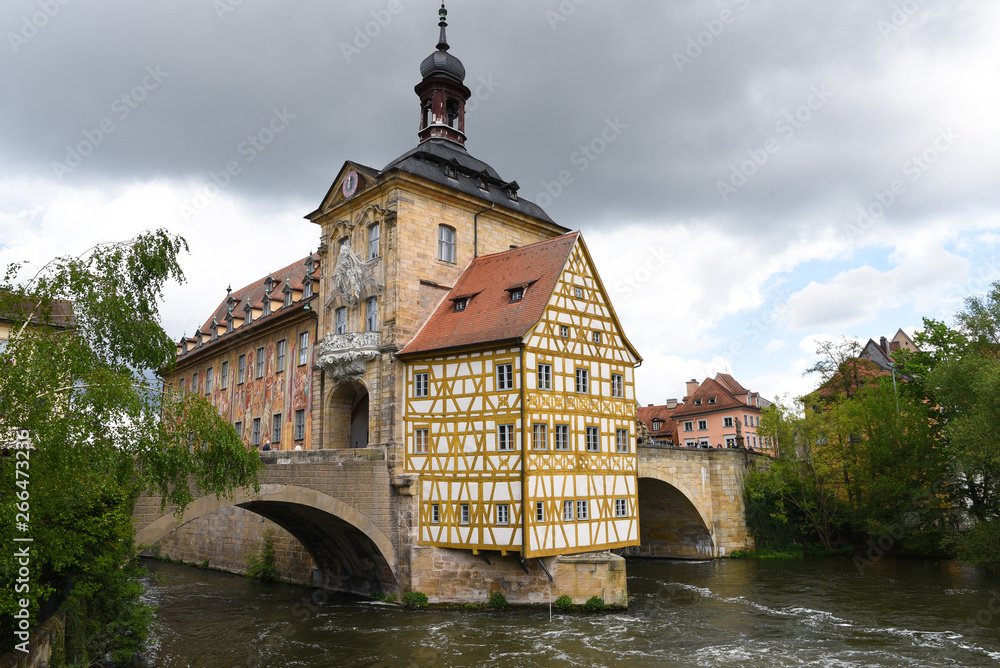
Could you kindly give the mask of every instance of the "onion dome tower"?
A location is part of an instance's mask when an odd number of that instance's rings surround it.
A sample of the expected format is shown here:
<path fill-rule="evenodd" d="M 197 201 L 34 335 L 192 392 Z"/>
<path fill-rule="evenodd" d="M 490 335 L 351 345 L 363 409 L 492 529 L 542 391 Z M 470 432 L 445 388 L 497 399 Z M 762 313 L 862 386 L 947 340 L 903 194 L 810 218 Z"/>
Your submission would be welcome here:
<path fill-rule="evenodd" d="M 465 69 L 461 61 L 450 53 L 446 37 L 447 11 L 443 1 L 439 13 L 440 36 L 437 50 L 422 61 L 420 68 L 422 80 L 414 89 L 420 99 L 421 109 L 420 129 L 418 135 L 421 143 L 433 138 L 446 139 L 465 147 L 465 105 L 472 92 L 464 85 Z"/>

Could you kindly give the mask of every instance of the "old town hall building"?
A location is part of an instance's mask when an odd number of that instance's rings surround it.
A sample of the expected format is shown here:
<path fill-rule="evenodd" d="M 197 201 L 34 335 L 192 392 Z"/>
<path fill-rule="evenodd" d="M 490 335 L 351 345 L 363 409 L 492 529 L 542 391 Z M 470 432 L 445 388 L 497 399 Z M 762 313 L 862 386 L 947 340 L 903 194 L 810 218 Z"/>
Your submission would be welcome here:
<path fill-rule="evenodd" d="M 642 359 L 626 338 L 582 236 L 555 223 L 539 206 L 520 197 L 518 185 L 466 151 L 465 104 L 470 97 L 462 62 L 449 52 L 442 5 L 438 48 L 420 64 L 418 145 L 380 170 L 346 161 L 317 209 L 306 217 L 320 229 L 320 246 L 310 265 L 291 274 L 292 302 L 275 302 L 274 314 L 307 312 L 312 321 L 295 320 L 262 338 L 244 334 L 248 348 L 226 352 L 230 366 L 263 346 L 266 371 L 279 340 L 297 344 L 300 329 L 311 336 L 308 426 L 301 442 L 314 449 L 384 448 L 390 481 L 399 500 L 410 574 L 404 588 L 421 589 L 436 601 L 450 598 L 436 582 L 441 569 L 472 571 L 509 560 L 514 573 L 527 573 L 524 560 L 606 550 L 638 544 L 637 471 L 633 370 Z M 218 318 L 233 315 L 225 303 L 213 316 L 218 324 L 199 334 L 200 342 L 182 341 L 178 370 L 167 382 L 187 382 L 198 371 L 187 359 L 231 336 Z M 247 420 L 276 424 L 301 407 L 286 403 L 240 419 L 245 435 Z M 250 303 L 264 295 L 256 284 L 244 291 Z M 268 324 L 236 317 L 244 329 Z M 293 443 L 282 429 L 280 443 L 286 450 Z M 251 430 L 248 444 L 261 439 Z M 300 350 L 284 348 L 286 357 Z"/>

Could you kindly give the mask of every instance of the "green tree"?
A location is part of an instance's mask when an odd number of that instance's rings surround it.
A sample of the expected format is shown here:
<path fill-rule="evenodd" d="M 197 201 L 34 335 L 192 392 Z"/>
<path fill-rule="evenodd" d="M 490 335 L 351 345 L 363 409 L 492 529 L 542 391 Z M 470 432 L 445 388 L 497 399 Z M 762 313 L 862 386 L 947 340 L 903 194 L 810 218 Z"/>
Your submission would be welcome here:
<path fill-rule="evenodd" d="M 159 306 L 166 282 L 184 280 L 177 256 L 187 249 L 185 240 L 161 230 L 142 234 L 128 242 L 97 245 L 79 257 L 57 257 L 24 281 L 25 264 L 10 265 L 0 286 L 0 316 L 11 325 L 9 340 L 0 353 L 0 421 L 8 443 L 17 431 L 31 440 L 31 450 L 6 449 L 0 460 L 0 540 L 10 547 L 16 537 L 29 539 L 30 561 L 30 576 L 19 581 L 19 564 L 8 548 L 0 557 L 0 615 L 7 627 L 25 599 L 32 611 L 58 588 L 70 584 L 86 610 L 87 656 L 75 660 L 126 662 L 143 644 L 152 612 L 140 602 L 141 587 L 131 518 L 136 498 L 143 493 L 157 494 L 180 509 L 204 493 L 227 494 L 237 487 L 256 488 L 261 464 L 255 452 L 248 451 L 234 431 L 202 397 L 170 395 L 155 379 L 155 372 L 173 363 L 175 347 L 160 325 Z M 57 319 L 61 299 L 72 304 L 73 326 Z"/>

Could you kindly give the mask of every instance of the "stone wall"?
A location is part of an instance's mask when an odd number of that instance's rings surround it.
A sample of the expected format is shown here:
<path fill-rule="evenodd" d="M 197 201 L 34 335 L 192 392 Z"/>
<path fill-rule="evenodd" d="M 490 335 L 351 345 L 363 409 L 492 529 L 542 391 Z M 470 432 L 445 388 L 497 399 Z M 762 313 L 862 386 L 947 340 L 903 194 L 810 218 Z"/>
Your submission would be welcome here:
<path fill-rule="evenodd" d="M 753 541 L 746 528 L 743 489 L 744 473 L 757 461 L 769 462 L 767 455 L 732 449 L 697 449 L 678 447 L 640 446 L 639 451 L 639 478 L 658 480 L 675 488 L 692 504 L 708 532 L 712 544 L 710 552 L 696 545 L 685 545 L 682 551 L 676 554 L 658 554 L 655 556 L 704 557 L 724 557 L 738 549 L 752 549 Z M 654 514 L 649 518 L 640 518 L 640 534 L 650 536 L 658 528 L 641 526 L 646 521 L 668 521 L 667 516 Z M 660 502 L 646 499 L 645 504 L 653 508 Z M 640 550 L 654 551 L 655 546 L 640 546 Z M 686 534 L 698 541 L 697 532 L 690 531 Z M 640 510 L 645 503 L 641 492 L 639 499 Z M 655 485 L 645 486 L 647 491 L 659 489 Z"/>
<path fill-rule="evenodd" d="M 463 603 L 486 604 L 494 592 L 502 593 L 510 605 L 539 605 L 548 603 L 563 595 L 569 596 L 574 603 L 581 604 L 594 596 L 602 597 L 607 604 L 627 606 L 625 559 L 607 552 L 601 552 L 526 560 L 524 571 L 516 554 L 504 556 L 493 552 L 474 555 L 469 551 L 447 549 L 428 546 L 416 546 L 411 550 L 412 590 L 426 594 L 430 603 Z"/>
<path fill-rule="evenodd" d="M 14 650 L 0 656 L 0 668 L 48 668 L 55 647 L 64 648 L 65 639 L 65 619 L 62 613 L 56 613 L 31 635 L 27 653 Z"/>
<path fill-rule="evenodd" d="M 299 541 L 278 525 L 255 513 L 233 506 L 202 516 L 176 529 L 143 554 L 198 564 L 208 561 L 208 566 L 236 573 L 245 573 L 247 566 L 247 558 L 260 553 L 267 533 L 273 537 L 276 567 L 279 577 L 301 584 L 312 584 L 315 562 Z"/>

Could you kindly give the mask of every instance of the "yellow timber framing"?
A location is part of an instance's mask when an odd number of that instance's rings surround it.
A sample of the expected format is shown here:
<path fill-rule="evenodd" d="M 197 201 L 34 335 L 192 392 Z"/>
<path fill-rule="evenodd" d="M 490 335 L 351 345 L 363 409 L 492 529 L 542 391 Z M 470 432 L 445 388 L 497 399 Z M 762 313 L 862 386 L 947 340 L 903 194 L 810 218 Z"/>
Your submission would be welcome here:
<path fill-rule="evenodd" d="M 541 319 L 520 340 L 409 355 L 405 359 L 406 472 L 421 475 L 419 543 L 428 545 L 483 551 L 519 551 L 524 558 L 624 547 L 638 543 L 634 378 L 633 369 L 642 360 L 625 337 L 582 239 L 569 255 Z M 497 364 L 518 363 L 520 387 L 498 393 L 495 384 Z M 498 451 L 497 424 L 507 424 L 519 418 L 517 452 Z M 416 457 L 413 448 L 413 428 L 430 424 L 430 454 Z M 414 374 L 428 373 L 429 398 L 413 402 Z M 576 368 L 590 371 L 588 393 L 575 393 Z M 586 451 L 586 426 L 598 427 L 598 452 Z M 534 450 L 533 425 L 546 424 L 544 450 Z M 551 365 L 551 386 L 538 388 L 538 364 Z M 555 426 L 565 427 L 566 450 L 555 450 Z M 507 504 L 507 524 L 497 526 L 496 504 Z M 626 430 L 627 452 L 617 452 L 617 430 Z M 563 504 L 572 503 L 573 519 L 563 519 Z M 431 524 L 431 504 L 438 504 L 438 523 Z M 585 501 L 586 519 L 576 515 L 578 502 Z M 558 327 L 572 327 L 572 337 L 562 338 Z M 468 504 L 468 524 L 461 524 L 463 504 Z M 594 343 L 593 331 L 601 331 L 601 343 Z M 543 520 L 537 521 L 538 503 L 542 504 Z M 582 288 L 585 296 L 577 299 L 575 288 Z M 626 516 L 616 516 L 623 504 Z"/>

